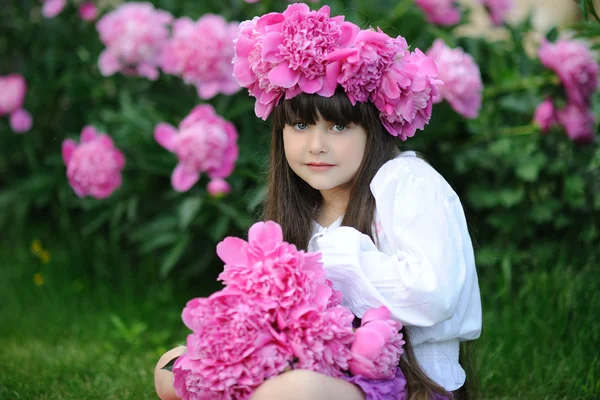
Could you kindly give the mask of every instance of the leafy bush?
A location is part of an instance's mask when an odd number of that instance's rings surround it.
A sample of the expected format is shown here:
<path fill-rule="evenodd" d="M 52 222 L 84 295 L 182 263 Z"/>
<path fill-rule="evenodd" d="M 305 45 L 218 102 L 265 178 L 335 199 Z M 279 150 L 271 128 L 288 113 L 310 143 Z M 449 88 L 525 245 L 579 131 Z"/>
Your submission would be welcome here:
<path fill-rule="evenodd" d="M 97 60 L 103 48 L 94 23 L 79 19 L 74 1 L 57 18 L 42 18 L 40 2 L 33 0 L 14 1 L 0 9 L 0 76 L 18 71 L 29 83 L 24 107 L 34 116 L 34 127 L 22 136 L 12 132 L 6 118 L 0 119 L 0 227 L 18 234 L 29 224 L 47 223 L 55 232 L 84 250 L 98 247 L 116 252 L 126 251 L 139 258 L 140 272 L 163 277 L 173 274 L 183 281 L 220 269 L 214 246 L 227 235 L 241 236 L 257 217 L 265 192 L 264 182 L 270 125 L 254 116 L 252 99 L 244 90 L 230 96 L 220 94 L 210 100 L 200 100 L 194 87 L 173 76 L 162 73 L 157 81 L 117 74 L 107 77 L 101 76 Z M 401 147 L 421 151 L 459 192 L 472 226 L 480 271 L 498 282 L 509 296 L 512 282 L 523 270 L 561 265 L 597 264 L 600 211 L 600 149 L 597 144 L 575 145 L 558 126 L 543 135 L 533 121 L 534 110 L 550 93 L 560 97 L 556 76 L 544 67 L 526 44 L 532 30 L 530 20 L 505 27 L 506 39 L 458 37 L 455 26 L 441 27 L 427 23 L 422 11 L 410 1 L 335 1 L 328 2 L 334 15 L 344 13 L 347 19 L 361 26 L 379 26 L 390 35 L 402 34 L 411 46 L 426 50 L 440 36 L 451 47 L 461 46 L 479 65 L 484 85 L 482 108 L 477 119 L 466 120 L 444 102 L 435 106 L 430 125 Z M 239 135 L 240 155 L 234 172 L 228 179 L 233 192 L 219 199 L 207 194 L 206 177 L 184 194 L 173 190 L 168 179 L 177 161 L 175 156 L 161 148 L 152 136 L 155 125 L 163 121 L 175 126 L 199 103 L 211 103 L 219 114 L 236 125 Z M 64 139 L 75 138 L 86 124 L 108 133 L 127 158 L 122 187 L 107 199 L 78 198 L 67 183 L 60 147 Z M 239 0 L 229 2 L 156 0 L 153 4 L 177 17 L 186 16 L 196 19 L 207 13 L 219 13 L 230 21 L 242 21 L 271 10 L 282 11 L 289 3 L 266 0 L 251 5 Z M 576 27 L 581 36 L 597 36 L 599 31 L 590 0 L 579 2 L 589 19 Z M 98 2 L 103 14 L 115 8 L 118 2 Z M 144 270 L 145 261 L 158 258 L 158 270 Z M 600 103 L 597 93 L 592 104 L 596 120 L 600 113 Z M 555 28 L 545 36 L 553 40 L 559 34 Z M 117 262 L 107 268 L 119 275 Z M 463 10 L 463 22 L 469 19 L 469 10 Z"/>

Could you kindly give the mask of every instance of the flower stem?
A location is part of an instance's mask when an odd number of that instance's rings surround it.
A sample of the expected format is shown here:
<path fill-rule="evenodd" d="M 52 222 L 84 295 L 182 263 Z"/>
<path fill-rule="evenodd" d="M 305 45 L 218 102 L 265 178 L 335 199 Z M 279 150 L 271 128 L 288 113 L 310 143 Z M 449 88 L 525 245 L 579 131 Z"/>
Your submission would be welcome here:
<path fill-rule="evenodd" d="M 548 84 L 557 85 L 560 83 L 559 78 L 554 75 L 550 76 L 536 76 L 502 85 L 493 86 L 484 88 L 483 95 L 484 99 L 488 99 L 499 95 L 519 90 L 538 88 Z"/>

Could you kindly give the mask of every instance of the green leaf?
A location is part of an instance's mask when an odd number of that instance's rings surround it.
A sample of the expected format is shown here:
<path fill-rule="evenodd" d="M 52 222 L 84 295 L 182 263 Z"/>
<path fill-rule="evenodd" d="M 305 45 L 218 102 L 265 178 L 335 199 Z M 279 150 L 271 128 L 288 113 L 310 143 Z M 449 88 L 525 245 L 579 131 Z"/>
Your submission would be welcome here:
<path fill-rule="evenodd" d="M 147 254 L 162 247 L 173 244 L 179 238 L 179 234 L 172 232 L 166 232 L 155 237 L 144 243 L 140 247 L 140 252 L 143 254 Z"/>
<path fill-rule="evenodd" d="M 501 203 L 506 207 L 511 207 L 521 202 L 524 196 L 525 192 L 523 188 L 506 188 L 501 190 L 499 194 L 499 198 Z"/>
<path fill-rule="evenodd" d="M 201 208 L 203 203 L 203 199 L 199 197 L 192 197 L 184 200 L 180 206 L 178 211 L 179 217 L 179 227 L 182 231 L 186 230 L 191 223 L 197 215 Z"/>
<path fill-rule="evenodd" d="M 172 248 L 163 261 L 160 267 L 159 274 L 161 278 L 166 278 L 169 273 L 181 258 L 190 241 L 190 235 L 183 235 L 179 240 Z"/>
<path fill-rule="evenodd" d="M 546 35 L 546 39 L 550 42 L 555 42 L 558 38 L 558 32 L 559 34 L 557 27 L 553 27 Z"/>

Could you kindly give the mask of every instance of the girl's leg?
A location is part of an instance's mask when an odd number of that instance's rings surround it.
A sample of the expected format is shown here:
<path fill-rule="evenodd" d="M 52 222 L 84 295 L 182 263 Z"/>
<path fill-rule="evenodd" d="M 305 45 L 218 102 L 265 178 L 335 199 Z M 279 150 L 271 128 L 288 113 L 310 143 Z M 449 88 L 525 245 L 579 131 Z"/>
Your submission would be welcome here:
<path fill-rule="evenodd" d="M 169 361 L 185 352 L 186 348 L 185 346 L 180 346 L 173 349 L 164 354 L 159 360 L 155 368 L 154 374 L 155 388 L 158 395 L 161 400 L 178 400 L 179 398 L 176 394 L 173 385 L 173 376 L 172 372 L 162 369 Z"/>
<path fill-rule="evenodd" d="M 293 370 L 270 379 L 261 385 L 253 395 L 252 400 L 359 400 L 365 400 L 365 394 L 355 385 L 340 379 L 330 377 L 316 372 L 305 370 Z"/>

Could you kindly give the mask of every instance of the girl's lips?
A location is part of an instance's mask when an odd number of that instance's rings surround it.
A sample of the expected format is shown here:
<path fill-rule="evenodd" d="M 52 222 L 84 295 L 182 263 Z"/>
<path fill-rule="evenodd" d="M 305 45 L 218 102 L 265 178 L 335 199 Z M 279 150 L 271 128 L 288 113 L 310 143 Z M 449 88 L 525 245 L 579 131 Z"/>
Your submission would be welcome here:
<path fill-rule="evenodd" d="M 330 169 L 334 167 L 335 165 L 323 163 L 309 163 L 307 164 L 306 164 L 309 169 L 313 171 L 325 171 Z"/>

